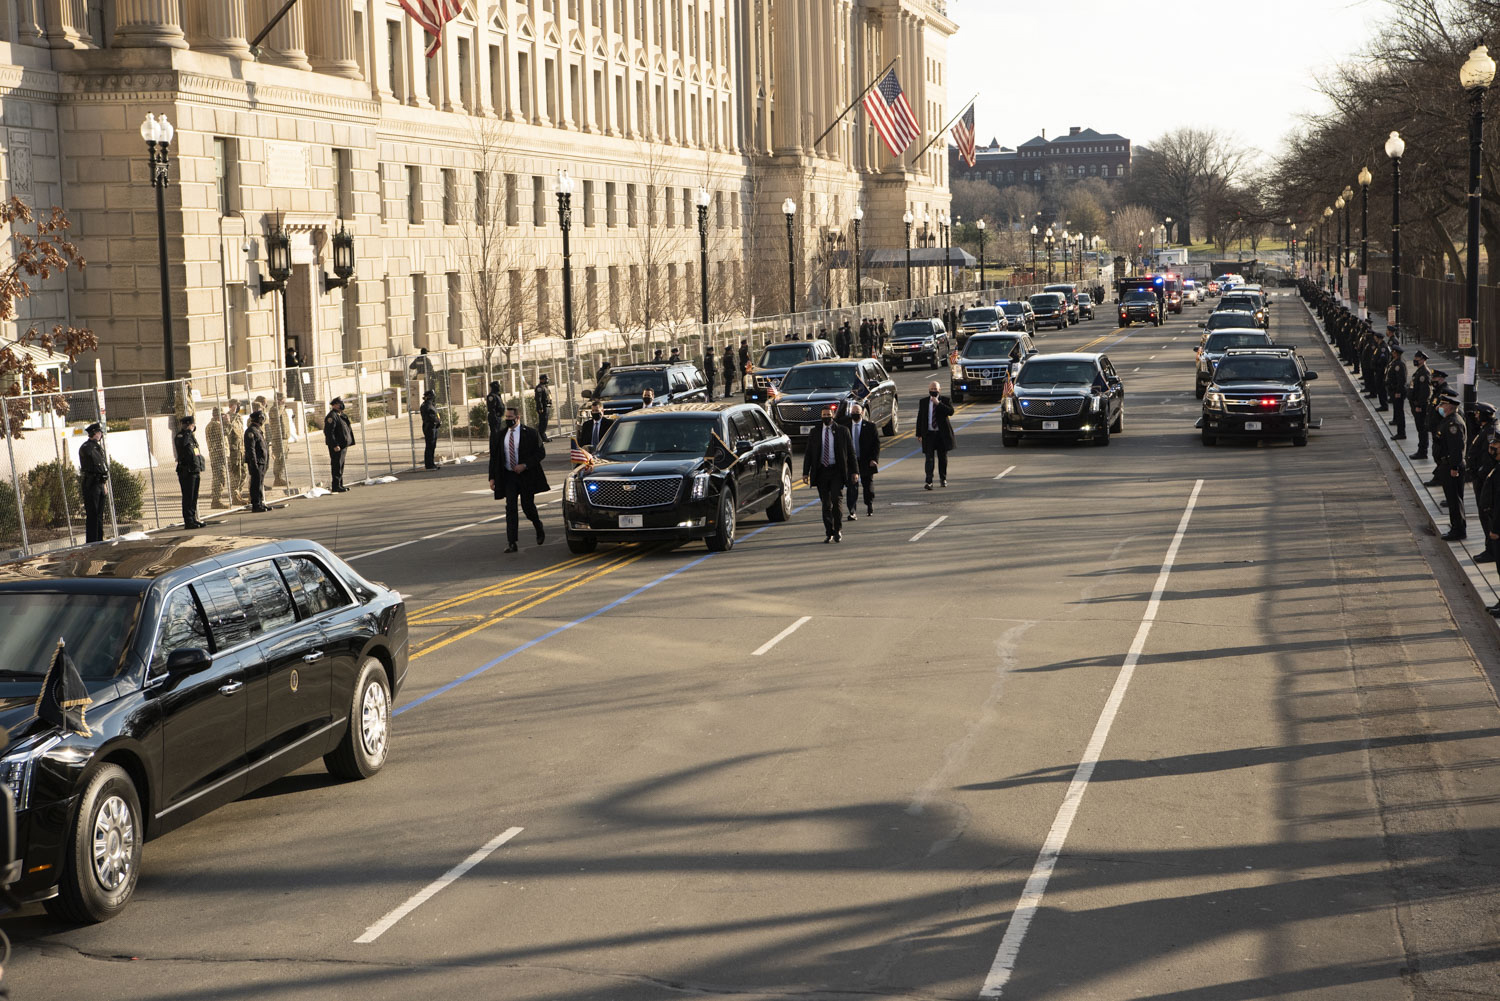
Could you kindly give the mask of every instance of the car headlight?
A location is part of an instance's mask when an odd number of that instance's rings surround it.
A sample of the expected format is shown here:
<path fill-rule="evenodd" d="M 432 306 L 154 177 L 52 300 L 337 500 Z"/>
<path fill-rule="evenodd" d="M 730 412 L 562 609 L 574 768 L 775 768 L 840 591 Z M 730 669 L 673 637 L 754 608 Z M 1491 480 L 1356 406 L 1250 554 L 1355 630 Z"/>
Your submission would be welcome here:
<path fill-rule="evenodd" d="M 1305 396 L 1303 392 L 1299 391 L 1295 391 L 1288 394 L 1285 398 L 1284 403 L 1286 407 L 1298 407 L 1304 404 L 1305 400 Z"/>
<path fill-rule="evenodd" d="M 1222 392 L 1214 391 L 1210 391 L 1205 394 L 1204 399 L 1204 404 L 1207 409 L 1224 409 L 1224 398 Z"/>
<path fill-rule="evenodd" d="M 1013 397 L 1008 396 L 1003 399 L 1003 411 L 1008 414 L 1015 414 L 1015 405 Z"/>
<path fill-rule="evenodd" d="M 956 363 L 951 366 L 951 375 L 954 380 L 961 380 L 965 377 L 964 370 L 961 364 Z"/>
<path fill-rule="evenodd" d="M 578 476 L 576 474 L 567 476 L 565 482 L 565 501 L 571 503 L 576 502 L 577 496 L 577 484 Z"/>
<path fill-rule="evenodd" d="M 701 472 L 694 475 L 691 497 L 694 501 L 703 500 L 706 496 L 710 480 L 709 474 L 705 472 Z"/>
<path fill-rule="evenodd" d="M 931 347 L 935 346 L 935 337 L 926 337 L 922 342 L 922 347 Z"/>
<path fill-rule="evenodd" d="M 1102 397 L 1096 395 L 1091 398 L 1090 407 L 1091 411 L 1097 412 L 1101 409 L 1102 403 Z"/>
<path fill-rule="evenodd" d="M 9 786 L 15 801 L 15 807 L 18 811 L 27 809 L 29 804 L 29 795 L 35 759 L 33 750 L 23 754 L 0 759 L 0 781 Z"/>

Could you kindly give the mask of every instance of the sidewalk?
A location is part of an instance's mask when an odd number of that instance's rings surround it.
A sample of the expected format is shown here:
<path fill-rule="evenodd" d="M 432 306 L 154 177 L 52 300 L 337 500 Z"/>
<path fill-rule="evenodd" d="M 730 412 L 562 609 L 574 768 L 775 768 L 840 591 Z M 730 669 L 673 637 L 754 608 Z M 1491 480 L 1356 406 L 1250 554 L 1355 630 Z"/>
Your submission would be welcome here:
<path fill-rule="evenodd" d="M 1393 431 L 1389 425 L 1390 412 L 1376 412 L 1377 401 L 1366 398 L 1347 367 L 1339 363 L 1335 353 L 1333 358 L 1341 374 L 1341 384 L 1366 410 L 1381 432 L 1387 448 L 1395 459 L 1432 523 L 1435 536 L 1446 532 L 1449 521 L 1447 511 L 1438 505 L 1444 499 L 1441 489 L 1425 485 L 1433 470 L 1432 460 L 1410 460 L 1408 449 L 1415 450 L 1417 437 L 1408 410 L 1407 439 L 1403 441 L 1392 440 Z M 1474 563 L 1473 556 L 1483 550 L 1485 545 L 1475 509 L 1474 492 L 1465 485 L 1465 514 L 1469 529 L 1466 540 L 1442 544 L 1450 547 L 1457 565 L 1467 578 L 1483 605 L 1488 606 L 1500 601 L 1500 574 L 1495 563 Z M 1407 362 L 1410 369 L 1410 356 L 1419 346 L 1429 357 L 1429 367 L 1450 373 L 1449 385 L 1461 393 L 1462 359 L 1456 352 L 1417 342 L 1407 343 Z M 1477 399 L 1500 408 L 1500 382 L 1481 373 L 1476 382 Z M 1312 324 L 1327 341 L 1326 333 L 1316 315 L 1298 294 L 1296 299 L 1307 311 Z"/>

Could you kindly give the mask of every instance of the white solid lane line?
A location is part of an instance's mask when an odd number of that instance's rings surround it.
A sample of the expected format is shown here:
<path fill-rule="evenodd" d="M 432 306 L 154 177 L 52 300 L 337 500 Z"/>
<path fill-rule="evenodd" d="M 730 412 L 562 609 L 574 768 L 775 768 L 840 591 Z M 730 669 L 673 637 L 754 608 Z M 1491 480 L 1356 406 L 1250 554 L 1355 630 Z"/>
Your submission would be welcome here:
<path fill-rule="evenodd" d="M 784 639 L 810 620 L 812 616 L 803 616 L 784 629 L 774 637 L 752 652 L 752 656 L 762 656 Z"/>
<path fill-rule="evenodd" d="M 1013 465 L 1008 467 L 996 476 L 994 479 L 999 480 L 1003 478 L 1008 474 L 1014 470 L 1017 466 Z"/>
<path fill-rule="evenodd" d="M 919 532 L 908 541 L 915 542 L 921 539 L 932 530 L 948 518 L 947 514 L 939 517 Z"/>
<path fill-rule="evenodd" d="M 355 940 L 355 944 L 371 944 L 395 924 L 450 884 L 458 879 L 505 843 L 523 831 L 523 827 L 511 827 L 483 846 L 459 864 L 372 925 Z"/>
<path fill-rule="evenodd" d="M 1165 557 L 1138 630 L 1049 832 L 1013 913 L 980 993 L 980 998 L 999 998 L 1014 970 L 1019 952 L 1030 924 L 1040 908 L 1051 876 L 1118 711 L 1142 654 L 1179 549 L 1204 482 L 1200 478 L 1195 483 Z"/>
<path fill-rule="evenodd" d="M 428 541 L 443 536 L 503 520 L 505 516 L 502 514 L 464 525 L 456 526 L 418 538 L 343 558 L 347 562 L 353 561 L 388 552 L 424 541 Z M 537 500 L 538 505 L 554 502 L 557 498 L 545 501 Z M 492 491 L 486 490 L 482 493 L 488 494 Z M 555 492 L 555 488 L 546 493 Z M 541 493 L 538 498 L 546 495 Z"/>

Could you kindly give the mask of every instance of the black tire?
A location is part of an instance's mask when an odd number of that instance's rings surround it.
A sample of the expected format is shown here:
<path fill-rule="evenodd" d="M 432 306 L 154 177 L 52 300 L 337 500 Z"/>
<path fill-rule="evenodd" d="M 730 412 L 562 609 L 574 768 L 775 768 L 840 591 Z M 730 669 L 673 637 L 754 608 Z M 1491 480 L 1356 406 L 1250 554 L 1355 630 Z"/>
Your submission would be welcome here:
<path fill-rule="evenodd" d="M 964 394 L 960 391 L 951 393 L 951 402 L 955 405 L 959 405 L 963 403 L 964 399 Z"/>
<path fill-rule="evenodd" d="M 780 490 L 776 499 L 767 511 L 769 521 L 778 523 L 788 521 L 793 510 L 791 465 L 789 460 L 783 467 Z"/>
<path fill-rule="evenodd" d="M 1110 443 L 1111 437 L 1109 426 L 1105 425 L 1100 432 L 1097 432 L 1093 440 L 1094 444 L 1099 447 L 1108 447 Z"/>
<path fill-rule="evenodd" d="M 1217 437 L 1206 430 L 1203 430 L 1201 437 L 1201 441 L 1204 446 L 1212 446 L 1216 445 Z"/>
<path fill-rule="evenodd" d="M 371 777 L 382 768 L 388 757 L 390 729 L 390 686 L 384 667 L 377 659 L 368 656 L 362 665 L 348 705 L 347 728 L 338 746 L 323 758 L 327 770 L 336 777 L 348 780 L 356 780 Z"/>
<path fill-rule="evenodd" d="M 1118 324 L 1118 328 L 1125 328 L 1130 326 L 1130 323 L 1127 321 L 1122 321 Z"/>
<path fill-rule="evenodd" d="M 938 353 L 934 352 L 932 359 L 930 363 L 930 369 L 935 370 L 939 367 L 939 363 L 937 354 Z"/>
<path fill-rule="evenodd" d="M 899 432 L 899 401 L 894 401 L 891 415 L 888 421 L 882 428 L 882 435 L 886 437 L 895 437 Z"/>
<path fill-rule="evenodd" d="M 1304 447 L 1308 444 L 1308 437 L 1305 435 L 1300 435 L 1293 437 L 1292 441 L 1295 446 Z"/>
<path fill-rule="evenodd" d="M 1002 446 L 1007 448 L 1016 447 L 1019 443 L 1019 435 L 1007 434 L 1002 433 Z"/>
<path fill-rule="evenodd" d="M 1110 434 L 1121 434 L 1124 430 L 1124 422 L 1125 416 L 1123 402 L 1122 402 L 1119 414 L 1109 428 Z"/>
<path fill-rule="evenodd" d="M 726 485 L 721 494 L 718 516 L 718 526 L 713 534 L 705 540 L 708 549 L 712 552 L 726 552 L 732 550 L 735 540 L 737 511 L 733 491 Z"/>
<path fill-rule="evenodd" d="M 598 542 L 597 538 L 592 536 L 569 536 L 566 540 L 568 549 L 570 553 L 582 555 L 594 552 L 597 548 Z"/>
<path fill-rule="evenodd" d="M 125 769 L 113 764 L 104 764 L 95 771 L 84 788 L 69 831 L 58 895 L 45 903 L 47 911 L 61 920 L 82 924 L 103 922 L 119 913 L 128 903 L 138 882 L 145 831 L 137 792 Z M 95 859 L 96 839 L 103 834 L 102 855 Z"/>

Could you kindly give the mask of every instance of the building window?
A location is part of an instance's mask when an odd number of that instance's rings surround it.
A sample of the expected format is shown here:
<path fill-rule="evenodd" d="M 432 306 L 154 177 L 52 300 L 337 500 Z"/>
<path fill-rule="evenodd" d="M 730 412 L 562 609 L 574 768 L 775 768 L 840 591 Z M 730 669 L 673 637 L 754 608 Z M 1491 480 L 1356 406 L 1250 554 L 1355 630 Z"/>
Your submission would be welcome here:
<path fill-rule="evenodd" d="M 535 270 L 534 275 L 537 309 L 537 321 L 539 333 L 545 335 L 551 332 L 551 318 L 550 287 L 549 283 L 550 275 L 549 269 L 541 268 Z"/>
<path fill-rule="evenodd" d="M 546 222 L 545 209 L 546 205 L 544 177 L 539 176 L 532 176 L 533 225 L 538 227 L 545 226 Z"/>
<path fill-rule="evenodd" d="M 1116 177 L 1125 177 L 1125 168 L 1124 164 L 1118 164 L 1116 170 Z"/>
<path fill-rule="evenodd" d="M 404 36 L 403 21 L 393 20 L 387 22 L 387 87 L 397 101 L 405 101 L 408 96 L 404 83 L 405 63 L 403 42 Z"/>
<path fill-rule="evenodd" d="M 389 216 L 387 203 L 388 193 L 388 165 L 384 162 L 379 162 L 377 169 L 378 196 L 380 218 L 382 222 L 388 221 Z"/>
<path fill-rule="evenodd" d="M 638 225 L 637 185 L 633 184 L 626 184 L 626 191 L 627 226 L 635 229 Z"/>
<path fill-rule="evenodd" d="M 427 280 L 425 274 L 413 274 L 412 278 L 413 300 L 413 343 L 416 348 L 432 348 L 429 342 L 430 332 L 428 323 Z"/>
<path fill-rule="evenodd" d="M 603 72 L 596 69 L 593 73 L 593 112 L 591 120 L 593 127 L 602 131 L 605 127 L 606 122 L 604 106 L 604 95 Z"/>
<path fill-rule="evenodd" d="M 507 173 L 504 180 L 505 216 L 506 225 L 514 226 L 519 224 L 519 184 L 517 175 Z"/>
<path fill-rule="evenodd" d="M 692 228 L 696 210 L 692 189 L 685 187 L 682 190 L 682 220 L 684 228 Z"/>
<path fill-rule="evenodd" d="M 658 223 L 658 189 L 653 185 L 646 185 L 646 224 L 648 228 L 655 228 Z"/>
<path fill-rule="evenodd" d="M 434 108 L 442 108 L 445 104 L 443 92 L 443 76 L 446 65 L 444 60 L 435 57 L 424 59 L 426 71 L 426 95 L 428 100 Z"/>
<path fill-rule="evenodd" d="M 408 221 L 411 225 L 423 222 L 422 209 L 421 170 L 418 166 L 410 166 L 406 167 L 407 181 L 407 207 Z"/>
<path fill-rule="evenodd" d="M 235 140 L 216 136 L 213 140 L 214 169 L 216 202 L 221 216 L 231 215 L 238 211 L 238 172 L 236 152 L 237 145 Z"/>
<path fill-rule="evenodd" d="M 529 59 L 529 54 L 523 52 L 517 54 L 517 75 L 518 103 L 520 114 L 525 118 L 529 119 L 533 116 L 531 96 L 531 85 Z"/>
<path fill-rule="evenodd" d="M 469 39 L 461 37 L 457 41 L 457 70 L 459 82 L 459 102 L 465 111 L 472 114 L 474 110 L 472 102 L 472 63 Z"/>
<path fill-rule="evenodd" d="M 547 118 L 552 123 L 560 122 L 557 100 L 557 90 L 555 61 L 551 59 L 544 59 L 542 70 L 545 102 L 544 111 Z"/>
<path fill-rule="evenodd" d="M 738 229 L 741 224 L 740 197 L 739 191 L 731 192 L 731 213 L 732 227 Z"/>
<path fill-rule="evenodd" d="M 583 203 L 583 223 L 586 228 L 592 228 L 595 224 L 594 193 L 594 180 L 583 180 L 581 187 L 581 195 Z"/>
<path fill-rule="evenodd" d="M 354 43 L 355 59 L 361 79 L 366 80 L 370 79 L 366 64 L 365 25 L 365 16 L 363 11 L 355 10 L 354 15 Z"/>
<path fill-rule="evenodd" d="M 336 207 L 337 214 L 340 219 L 352 218 L 354 214 L 352 151 L 348 149 L 335 148 L 333 152 Z"/>
<path fill-rule="evenodd" d="M 622 133 L 627 129 L 625 119 L 627 108 L 625 99 L 624 82 L 623 77 L 617 75 L 615 81 L 615 91 L 614 114 L 616 131 Z"/>
<path fill-rule="evenodd" d="M 675 202 L 673 196 L 673 190 L 670 186 L 663 190 L 663 200 L 665 211 L 665 222 L 666 226 L 671 227 L 676 225 L 676 219 Z M 655 221 L 653 217 L 651 221 L 653 225 Z"/>
<path fill-rule="evenodd" d="M 491 108 L 497 113 L 502 113 L 508 110 L 504 106 L 503 96 L 504 92 L 503 67 L 500 47 L 496 45 L 489 45 L 488 51 L 489 87 Z"/>
<path fill-rule="evenodd" d="M 488 177 L 484 172 L 474 172 L 473 176 L 474 190 L 474 222 L 476 226 L 483 227 L 489 224 L 490 204 Z"/>
<path fill-rule="evenodd" d="M 345 364 L 358 364 L 362 341 L 360 331 L 359 314 L 358 283 L 351 281 L 342 291 L 343 321 L 340 332 L 341 346 L 341 361 Z"/>
<path fill-rule="evenodd" d="M 457 272 L 449 272 L 446 276 L 447 285 L 448 337 L 448 344 L 460 347 L 463 343 L 462 314 L 462 290 L 460 276 Z"/>
<path fill-rule="evenodd" d="M 442 184 L 443 210 L 443 220 L 445 225 L 453 225 L 457 223 L 458 208 L 457 204 L 458 198 L 456 170 L 445 168 L 441 170 Z"/>
<path fill-rule="evenodd" d="M 619 266 L 611 264 L 608 268 L 608 304 L 609 316 L 612 321 L 621 316 L 620 307 L 620 283 Z"/>
<path fill-rule="evenodd" d="M 606 227 L 613 228 L 617 226 L 616 182 L 605 182 L 605 207 Z"/>

